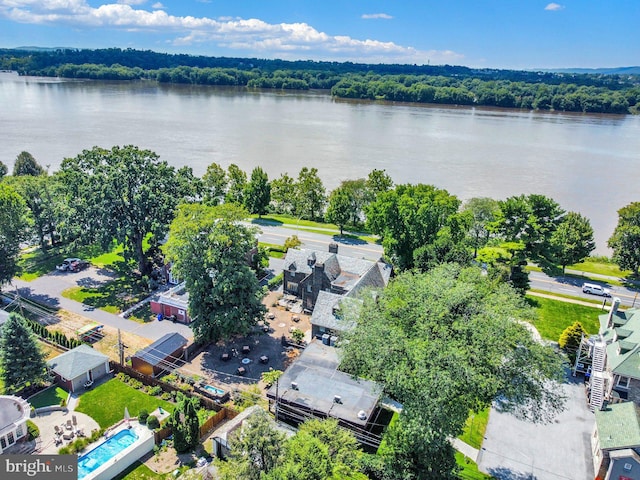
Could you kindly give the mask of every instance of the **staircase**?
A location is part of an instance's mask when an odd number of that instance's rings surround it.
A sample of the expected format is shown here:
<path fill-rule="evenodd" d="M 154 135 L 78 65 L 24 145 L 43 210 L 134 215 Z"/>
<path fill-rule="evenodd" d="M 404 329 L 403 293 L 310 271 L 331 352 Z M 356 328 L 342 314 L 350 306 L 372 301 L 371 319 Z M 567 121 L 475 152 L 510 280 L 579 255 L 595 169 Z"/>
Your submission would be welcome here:
<path fill-rule="evenodd" d="M 605 377 L 606 347 L 606 343 L 601 341 L 597 341 L 594 346 L 593 351 L 593 357 L 592 370 L 590 384 L 590 393 L 589 404 L 592 411 L 601 409 L 604 403 L 605 389 Z"/>

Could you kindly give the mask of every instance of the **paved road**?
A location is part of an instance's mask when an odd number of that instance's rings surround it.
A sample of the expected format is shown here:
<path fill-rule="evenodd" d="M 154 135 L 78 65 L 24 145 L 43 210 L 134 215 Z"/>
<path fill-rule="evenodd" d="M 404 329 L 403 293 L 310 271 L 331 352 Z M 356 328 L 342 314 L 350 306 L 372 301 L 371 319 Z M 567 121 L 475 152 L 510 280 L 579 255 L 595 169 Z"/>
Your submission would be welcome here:
<path fill-rule="evenodd" d="M 632 306 L 634 303 L 640 305 L 640 298 L 638 298 L 638 290 L 620 286 L 615 286 L 610 284 L 605 281 L 595 281 L 566 276 L 550 277 L 541 272 L 535 272 L 531 271 L 529 276 L 530 282 L 530 288 L 555 293 L 565 294 L 592 300 L 598 300 L 602 301 L 605 298 L 583 293 L 581 287 L 585 281 L 601 285 L 611 291 L 612 297 L 616 297 L 620 298 L 623 305 Z M 611 304 L 611 299 L 607 299 L 607 304 Z"/>
<path fill-rule="evenodd" d="M 568 398 L 565 410 L 561 413 L 549 424 L 536 424 L 517 419 L 512 415 L 491 410 L 489 421 L 478 460 L 479 469 L 490 474 L 499 480 L 573 480 L 594 478 L 590 444 L 590 437 L 593 431 L 595 420 L 587 405 L 584 387 L 581 379 L 571 378 L 563 386 Z"/>
<path fill-rule="evenodd" d="M 6 289 L 9 291 L 17 289 L 21 296 L 30 298 L 42 304 L 66 310 L 83 316 L 91 320 L 138 335 L 151 340 L 156 340 L 165 334 L 171 332 L 178 332 L 187 338 L 192 338 L 193 334 L 189 326 L 173 322 L 155 320 L 144 324 L 115 315 L 99 309 L 90 309 L 81 303 L 69 299 L 62 296 L 62 291 L 74 286 L 95 287 L 113 279 L 112 273 L 107 270 L 91 267 L 79 272 L 60 272 L 56 271 L 29 282 L 13 278 L 13 287 Z"/>
<path fill-rule="evenodd" d="M 262 232 L 259 236 L 259 242 L 279 244 L 282 245 L 287 238 L 295 234 L 303 243 L 305 247 L 320 250 L 328 250 L 329 243 L 337 243 L 339 247 L 339 254 L 360 258 L 365 258 L 371 260 L 377 260 L 383 255 L 383 249 L 381 245 L 373 244 L 359 240 L 342 237 L 335 235 L 331 236 L 288 227 L 277 227 L 260 225 L 259 227 Z"/>

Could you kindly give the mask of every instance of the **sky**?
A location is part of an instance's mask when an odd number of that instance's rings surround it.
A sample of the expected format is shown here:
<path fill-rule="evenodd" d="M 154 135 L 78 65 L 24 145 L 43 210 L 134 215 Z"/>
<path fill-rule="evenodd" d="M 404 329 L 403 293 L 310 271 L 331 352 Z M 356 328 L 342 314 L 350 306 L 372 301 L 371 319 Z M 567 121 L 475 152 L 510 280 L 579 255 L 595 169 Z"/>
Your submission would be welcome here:
<path fill-rule="evenodd" d="M 343 61 L 370 63 L 446 64 L 485 68 L 533 69 L 554 68 L 602 68 L 640 65 L 640 0 L 517 0 L 128 0 L 0 0 L 0 47 L 9 48 L 24 46 L 85 48 L 118 47 L 213 56 Z"/>

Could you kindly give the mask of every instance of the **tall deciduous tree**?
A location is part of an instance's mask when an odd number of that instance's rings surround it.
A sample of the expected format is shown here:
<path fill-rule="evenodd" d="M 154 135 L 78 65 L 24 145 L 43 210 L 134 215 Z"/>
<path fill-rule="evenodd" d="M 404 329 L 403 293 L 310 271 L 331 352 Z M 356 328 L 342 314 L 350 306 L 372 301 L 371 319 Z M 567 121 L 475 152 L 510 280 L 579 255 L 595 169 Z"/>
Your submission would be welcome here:
<path fill-rule="evenodd" d="M 11 314 L 9 318 L 0 329 L 0 377 L 4 381 L 5 392 L 16 392 L 28 386 L 34 386 L 40 384 L 46 376 L 46 366 L 43 354 L 38 345 L 34 336 L 22 318 L 15 314 Z"/>
<path fill-rule="evenodd" d="M 320 480 L 333 479 L 356 480 L 366 480 L 366 476 L 360 472 L 362 455 L 357 441 L 353 435 L 340 427 L 335 419 L 328 420 L 310 420 L 301 425 L 297 434 L 288 441 L 285 446 L 284 458 L 281 464 L 264 476 L 265 480 Z"/>
<path fill-rule="evenodd" d="M 595 243 L 593 234 L 593 230 L 588 219 L 576 212 L 568 212 L 551 236 L 550 242 L 555 251 L 555 257 L 562 268 L 563 274 L 567 265 L 569 265 L 580 262 L 589 256 L 589 255 L 595 248 Z"/>
<path fill-rule="evenodd" d="M 242 427 L 232 434 L 230 442 L 230 451 L 228 461 L 217 464 L 222 480 L 259 480 L 282 462 L 286 440 L 285 435 L 274 428 L 267 413 L 263 409 L 258 409 L 242 423 Z"/>
<path fill-rule="evenodd" d="M 371 194 L 374 199 L 379 194 L 390 190 L 393 186 L 393 181 L 383 168 L 383 170 L 373 169 L 369 174 L 367 178 L 366 183 L 367 187 Z"/>
<path fill-rule="evenodd" d="M 225 201 L 229 203 L 235 203 L 239 205 L 244 205 L 244 194 L 247 181 L 246 173 L 235 164 L 231 164 L 228 168 L 228 172 L 227 176 L 228 180 L 228 188 L 226 194 Z"/>
<path fill-rule="evenodd" d="M 0 162 L 0 180 L 1 180 L 6 176 L 8 172 L 8 166 L 1 161 Z"/>
<path fill-rule="evenodd" d="M 296 214 L 301 215 L 309 219 L 314 220 L 320 217 L 326 203 L 326 198 L 325 189 L 321 179 L 318 175 L 318 169 L 303 167 L 300 172 L 298 178 L 296 192 Z"/>
<path fill-rule="evenodd" d="M 258 214 L 259 218 L 263 214 L 267 212 L 267 208 L 271 200 L 271 187 L 266 172 L 260 167 L 255 167 L 252 172 L 249 183 L 245 186 L 244 197 L 245 207 L 253 214 Z"/>
<path fill-rule="evenodd" d="M 29 152 L 23 151 L 17 157 L 14 165 L 13 176 L 22 176 L 26 175 L 35 176 L 41 175 L 45 173 L 44 169 Z"/>
<path fill-rule="evenodd" d="M 294 212 L 296 201 L 296 181 L 285 172 L 281 176 L 273 180 L 271 184 L 271 198 L 273 206 L 278 213 L 291 214 Z"/>
<path fill-rule="evenodd" d="M 452 216 L 456 213 L 460 203 L 458 199 L 446 191 L 430 185 L 418 184 L 420 185 L 398 185 L 395 189 L 379 194 L 376 200 L 367 207 L 367 224 L 372 231 L 382 237 L 385 253 L 398 269 L 411 269 L 414 265 L 414 253 L 417 249 L 435 241 L 438 231 L 448 224 Z"/>
<path fill-rule="evenodd" d="M 77 233 L 87 242 L 99 240 L 104 248 L 111 246 L 114 239 L 124 244 L 126 258 L 136 259 L 141 274 L 147 274 L 150 266 L 143 249 L 143 240 L 151 232 L 157 238 L 164 238 L 180 197 L 179 184 L 176 180 L 175 170 L 150 150 L 141 150 L 135 146 L 115 146 L 110 151 L 97 147 L 84 151 L 75 158 L 65 159 L 62 164 L 60 177 L 67 191 L 70 208 L 68 220 L 77 226 Z"/>
<path fill-rule="evenodd" d="M 204 189 L 204 194 L 203 203 L 210 206 L 214 206 L 222 203 L 228 186 L 228 181 L 226 173 L 220 165 L 216 163 L 213 163 L 208 166 L 206 171 L 202 178 Z"/>
<path fill-rule="evenodd" d="M 329 201 L 326 213 L 326 218 L 328 222 L 337 224 L 340 229 L 340 235 L 343 235 L 343 227 L 351 220 L 352 212 L 352 203 L 348 193 L 340 187 L 331 192 L 329 197 Z"/>
<path fill-rule="evenodd" d="M 532 318 L 532 313 L 521 298 L 506 284 L 495 281 L 475 267 L 462 268 L 449 263 L 424 274 L 405 273 L 398 275 L 378 297 L 365 296 L 355 329 L 344 343 L 341 370 L 380 382 L 388 395 L 403 404 L 404 410 L 400 417 L 400 428 L 409 427 L 409 433 L 389 436 L 388 466 L 396 471 L 398 478 L 445 478 L 451 467 L 451 450 L 444 445 L 446 438 L 454 438 L 461 433 L 470 410 L 479 411 L 498 399 L 498 408 L 534 420 L 549 420 L 562 408 L 564 400 L 560 384 L 563 379 L 562 360 L 553 348 L 536 342 L 531 333 L 520 321 Z M 433 458 L 424 449 L 430 450 L 433 446 Z"/>
<path fill-rule="evenodd" d="M 189 308 L 195 338 L 198 342 L 216 341 L 237 334 L 247 333 L 263 316 L 266 310 L 261 300 L 263 294 L 256 277 L 249 265 L 248 255 L 255 245 L 256 230 L 240 223 L 247 215 L 245 210 L 235 205 L 212 207 L 194 204 L 180 206 L 176 217 L 171 224 L 169 239 L 164 248 L 167 258 L 174 263 L 173 268 L 177 276 L 185 280 L 189 298 Z"/>
<path fill-rule="evenodd" d="M 11 280 L 18 270 L 18 259 L 20 251 L 20 244 L 27 236 L 29 224 L 27 218 L 28 210 L 22 197 L 13 189 L 4 183 L 0 183 L 0 287 L 5 283 Z"/>
<path fill-rule="evenodd" d="M 637 276 L 640 268 L 640 202 L 634 202 L 618 210 L 618 223 L 613 234 L 608 241 L 608 246 L 614 250 L 613 258 L 622 269 L 632 270 Z"/>
<path fill-rule="evenodd" d="M 463 206 L 462 211 L 470 214 L 472 218 L 471 224 L 469 230 L 469 234 L 474 250 L 474 258 L 476 257 L 478 249 L 483 247 L 488 241 L 491 234 L 490 225 L 496 220 L 496 216 L 499 210 L 499 206 L 497 201 L 493 199 L 484 197 L 475 197 L 467 201 Z"/>

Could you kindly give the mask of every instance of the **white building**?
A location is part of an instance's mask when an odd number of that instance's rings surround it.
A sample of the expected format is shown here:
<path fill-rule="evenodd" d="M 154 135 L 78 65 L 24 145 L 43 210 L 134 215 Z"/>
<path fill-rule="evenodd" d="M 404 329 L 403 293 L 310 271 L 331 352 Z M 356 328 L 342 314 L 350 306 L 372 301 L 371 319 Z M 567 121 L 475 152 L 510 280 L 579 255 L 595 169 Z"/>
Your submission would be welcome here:
<path fill-rule="evenodd" d="M 30 404 L 25 400 L 16 396 L 6 396 L 2 395 L 0 398 L 0 454 L 16 443 L 20 439 L 27 435 L 27 427 L 26 423 L 30 416 Z"/>

